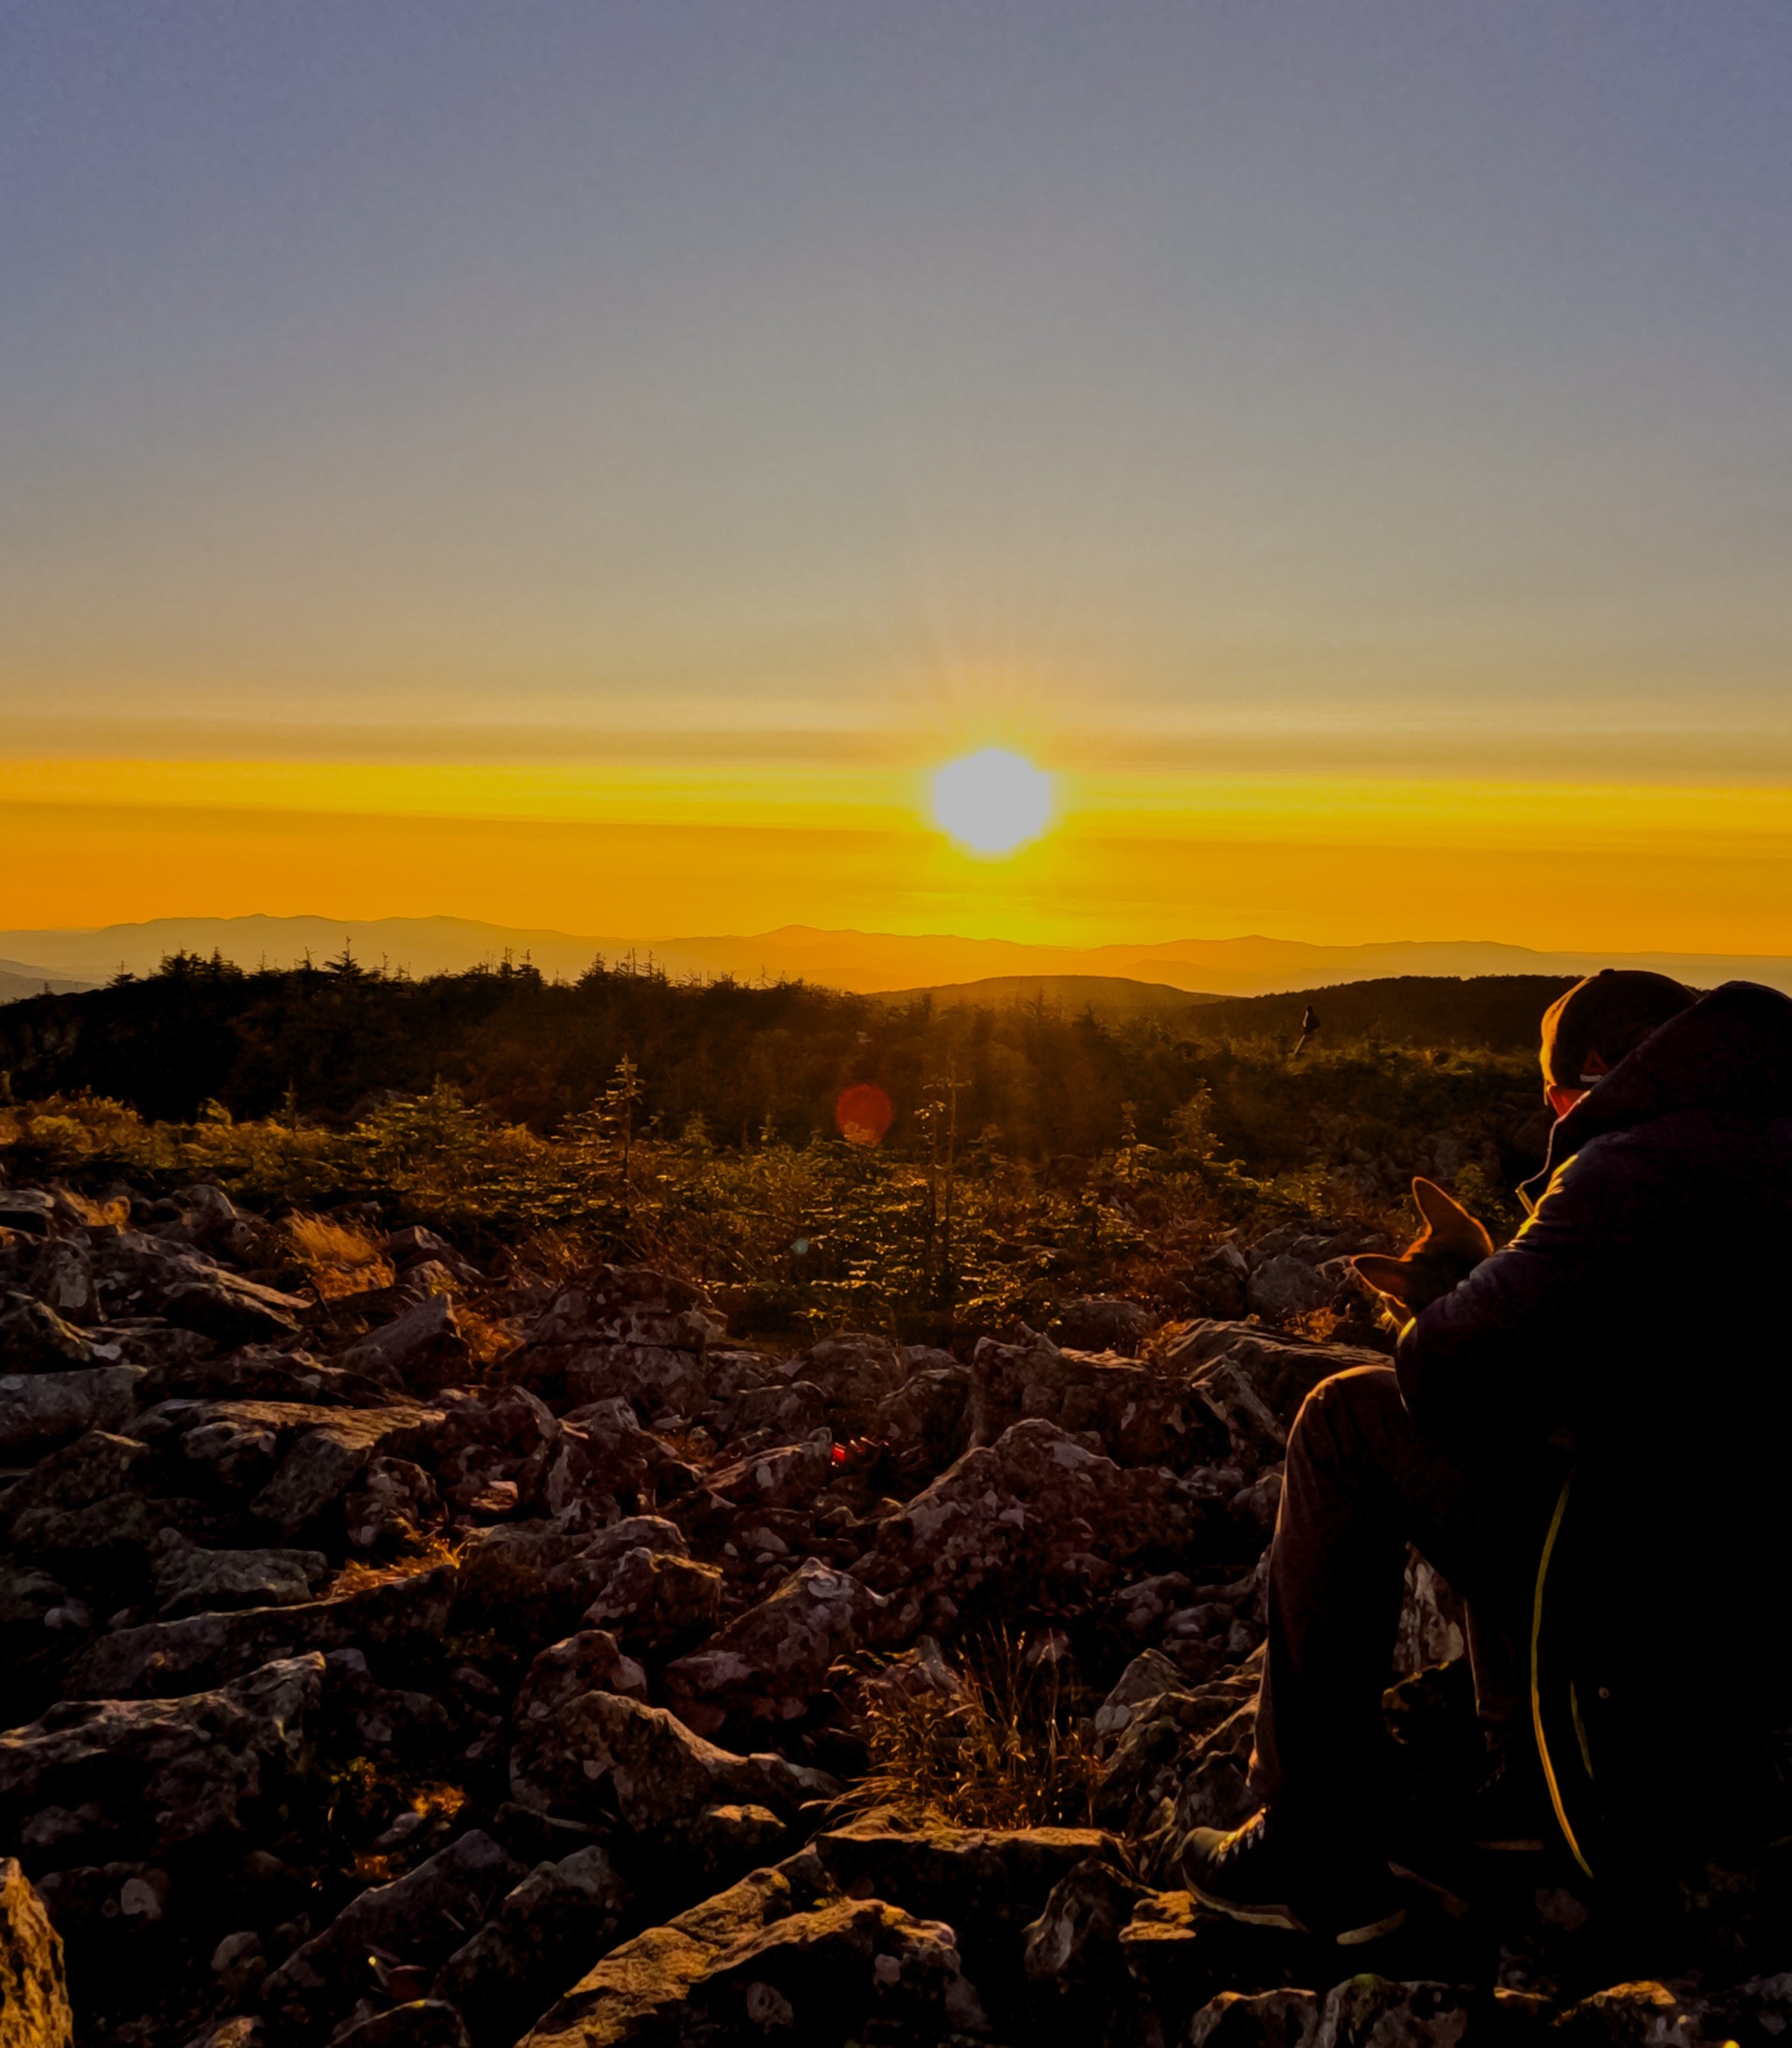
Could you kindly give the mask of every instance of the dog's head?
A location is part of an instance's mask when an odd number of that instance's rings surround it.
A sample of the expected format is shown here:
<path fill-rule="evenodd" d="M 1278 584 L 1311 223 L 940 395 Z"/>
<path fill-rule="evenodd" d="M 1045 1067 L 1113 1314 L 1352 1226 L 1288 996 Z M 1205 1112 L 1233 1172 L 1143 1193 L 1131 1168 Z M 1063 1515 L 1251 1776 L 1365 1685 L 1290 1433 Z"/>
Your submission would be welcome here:
<path fill-rule="evenodd" d="M 1398 1309 L 1412 1314 L 1452 1290 L 1472 1269 L 1494 1253 L 1494 1242 L 1485 1227 L 1442 1188 L 1422 1177 L 1412 1182 L 1413 1199 L 1425 1228 L 1400 1257 L 1373 1254 L 1359 1255 L 1350 1262 L 1354 1271 L 1373 1290 Z"/>

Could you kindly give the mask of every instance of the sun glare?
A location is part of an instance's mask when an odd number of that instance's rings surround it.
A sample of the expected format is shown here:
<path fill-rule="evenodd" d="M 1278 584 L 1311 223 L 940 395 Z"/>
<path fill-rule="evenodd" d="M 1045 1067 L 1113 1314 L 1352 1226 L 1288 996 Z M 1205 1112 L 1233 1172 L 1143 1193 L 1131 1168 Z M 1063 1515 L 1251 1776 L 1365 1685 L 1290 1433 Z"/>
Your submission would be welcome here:
<path fill-rule="evenodd" d="M 1014 752 L 990 747 L 942 766 L 934 776 L 932 793 L 934 817 L 937 824 L 954 839 L 972 850 L 988 854 L 1006 854 L 1043 833 L 1052 819 L 1054 778 Z"/>

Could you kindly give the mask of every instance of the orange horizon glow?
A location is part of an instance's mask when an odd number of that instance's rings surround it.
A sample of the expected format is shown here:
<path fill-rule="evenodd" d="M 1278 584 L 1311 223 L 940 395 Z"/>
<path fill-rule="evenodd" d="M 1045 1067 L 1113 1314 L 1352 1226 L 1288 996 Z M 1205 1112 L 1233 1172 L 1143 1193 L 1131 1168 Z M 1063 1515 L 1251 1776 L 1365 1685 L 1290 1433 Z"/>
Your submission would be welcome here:
<path fill-rule="evenodd" d="M 1362 775 L 1060 773 L 1061 816 L 1046 835 L 998 863 L 959 849 L 928 821 L 925 773 L 909 766 L 588 768 L 583 766 L 60 759 L 0 762 L 0 804 L 10 855 L 2 926 L 13 930 L 85 927 L 166 916 L 325 913 L 346 919 L 450 915 L 570 931 L 744 934 L 794 924 L 1080 946 L 1265 933 L 1320 944 L 1479 937 L 1546 948 L 1792 953 L 1792 789 Z"/>

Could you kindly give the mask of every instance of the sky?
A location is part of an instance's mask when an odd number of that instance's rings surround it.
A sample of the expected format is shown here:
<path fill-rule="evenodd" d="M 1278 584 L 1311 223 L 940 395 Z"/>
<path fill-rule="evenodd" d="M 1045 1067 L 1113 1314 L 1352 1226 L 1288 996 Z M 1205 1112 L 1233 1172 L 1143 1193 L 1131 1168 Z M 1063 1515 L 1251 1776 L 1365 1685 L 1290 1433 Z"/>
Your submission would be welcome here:
<path fill-rule="evenodd" d="M 1792 15 L 1781 0 L 751 0 L 220 3 L 0 2 L 0 909 L 8 929 L 176 914 L 459 915 L 578 931 L 748 932 L 791 922 L 1088 944 L 1261 932 L 1320 941 L 1481 937 L 1550 947 L 1792 951 Z M 1056 777 L 1054 828 L 1005 860 L 958 849 L 929 822 L 928 772 L 988 744 L 1018 750 Z"/>

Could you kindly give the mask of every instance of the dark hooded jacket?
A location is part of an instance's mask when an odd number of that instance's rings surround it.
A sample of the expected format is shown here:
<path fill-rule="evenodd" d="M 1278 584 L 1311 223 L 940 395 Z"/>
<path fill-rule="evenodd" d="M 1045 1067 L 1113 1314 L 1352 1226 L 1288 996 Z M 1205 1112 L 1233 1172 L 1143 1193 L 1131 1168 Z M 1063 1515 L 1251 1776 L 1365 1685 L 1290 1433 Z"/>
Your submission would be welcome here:
<path fill-rule="evenodd" d="M 1533 1213 L 1515 1240 L 1407 1326 L 1395 1360 L 1404 1400 L 1421 1429 L 1459 1451 L 1505 1455 L 1552 1440 L 1673 1471 L 1709 1474 L 1713 1456 L 1736 1474 L 1780 1469 L 1792 1455 L 1785 1432 L 1792 1405 L 1792 998 L 1762 986 L 1732 982 L 1662 1027 L 1594 1087 L 1555 1127 L 1544 1170 L 1524 1192 Z"/>
<path fill-rule="evenodd" d="M 1510 1467 L 1566 1445 L 1573 1474 L 1547 1541 L 1539 1530 L 1532 1697 L 1549 1731 L 1546 1760 L 1572 1818 L 1577 1849 L 1604 1872 L 1639 1883 L 1721 1842 L 1792 1826 L 1765 1735 L 1792 1720 L 1792 1513 L 1786 1478 L 1792 1450 L 1792 999 L 1738 982 L 1722 987 L 1656 1031 L 1556 1124 L 1544 1171 L 1526 1192 L 1533 1213 L 1516 1239 L 1407 1326 L 1395 1360 L 1404 1395 L 1420 1428 L 1460 1452 Z"/>

